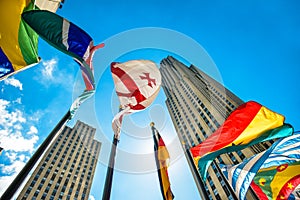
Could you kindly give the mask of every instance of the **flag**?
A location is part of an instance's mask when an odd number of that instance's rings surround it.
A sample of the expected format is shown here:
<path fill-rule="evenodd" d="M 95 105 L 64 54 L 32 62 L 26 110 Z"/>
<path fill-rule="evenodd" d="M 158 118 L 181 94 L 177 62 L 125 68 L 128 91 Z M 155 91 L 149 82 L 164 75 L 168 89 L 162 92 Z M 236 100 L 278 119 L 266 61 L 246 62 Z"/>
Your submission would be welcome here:
<path fill-rule="evenodd" d="M 105 44 L 101 44 L 94 46 L 93 38 L 83 30 L 71 22 L 64 18 L 56 14 L 46 10 L 31 10 L 33 11 L 23 12 L 22 17 L 27 24 L 42 38 L 48 43 L 59 50 L 68 55 L 74 58 L 74 59 L 80 66 L 81 71 L 82 75 L 86 88 L 82 94 L 74 101 L 70 109 L 71 115 L 71 119 L 79 107 L 84 101 L 93 95 L 95 91 L 94 70 L 92 63 L 93 56 L 96 50 L 103 47 Z"/>
<path fill-rule="evenodd" d="M 174 199 L 174 196 L 171 190 L 170 183 L 167 170 L 169 163 L 169 157 L 170 159 L 169 153 L 163 140 L 158 131 L 155 128 L 153 123 L 152 126 L 154 143 L 154 147 L 156 162 L 157 167 L 158 171 L 158 175 L 162 194 L 164 200 L 170 200 Z"/>
<path fill-rule="evenodd" d="M 276 166 L 261 169 L 255 176 L 251 185 L 252 188 L 257 195 L 259 199 L 263 200 L 280 199 L 289 199 L 289 197 L 297 187 L 300 183 L 300 161 L 296 162 L 288 163 Z"/>
<path fill-rule="evenodd" d="M 265 169 L 265 167 L 284 166 L 300 161 L 300 134 L 296 134 L 288 137 L 282 138 L 275 142 L 269 149 L 262 152 L 248 159 L 237 165 L 231 166 L 227 166 L 224 170 L 229 182 L 239 198 L 240 199 L 244 199 L 247 191 L 251 183 L 257 172 L 261 169 Z M 293 132 L 293 127 L 289 127 L 290 131 Z"/>
<path fill-rule="evenodd" d="M 122 120 L 124 115 L 136 112 L 143 110 L 149 106 L 155 99 L 159 92 L 161 84 L 161 75 L 159 70 L 154 62 L 147 60 L 133 60 L 123 63 L 119 63 L 113 62 L 111 65 L 111 71 L 115 86 L 116 92 L 123 110 L 116 115 L 113 120 L 112 127 L 114 131 L 116 138 L 119 138 L 120 131 Z"/>
<path fill-rule="evenodd" d="M 243 104 L 231 113 L 222 125 L 216 131 L 200 144 L 190 149 L 196 164 L 203 179 L 205 180 L 207 170 L 211 162 L 218 156 L 223 153 L 226 153 L 243 149 L 251 145 L 261 142 L 289 135 L 292 132 L 286 131 L 279 131 L 276 129 L 284 124 L 284 116 L 280 115 L 253 101 L 248 102 Z"/>
<path fill-rule="evenodd" d="M 30 10 L 34 9 L 34 5 L 31 0 L 1 0 L 0 3 L 0 80 L 4 79 L 18 72 L 34 65 L 39 62 L 39 57 L 37 52 L 38 40 L 38 35 L 22 20 L 21 15 L 23 11 Z"/>
<path fill-rule="evenodd" d="M 258 195 L 261 199 L 287 199 L 289 196 L 300 183 L 300 135 L 299 133 L 289 137 L 284 138 L 277 142 L 276 146 L 269 156 L 263 164 L 258 172 L 255 176 L 251 185 L 253 189 Z"/>
<path fill-rule="evenodd" d="M 83 30 L 71 22 L 64 18 L 56 14 L 46 10 L 31 10 L 33 11 L 23 12 L 22 17 L 27 24 L 42 38 L 49 44 L 68 55 L 72 57 L 79 63 L 87 90 L 95 89 L 95 86 L 93 73 L 92 58 L 96 50 L 103 47 L 105 44 L 101 44 L 94 46 L 93 38 Z"/>

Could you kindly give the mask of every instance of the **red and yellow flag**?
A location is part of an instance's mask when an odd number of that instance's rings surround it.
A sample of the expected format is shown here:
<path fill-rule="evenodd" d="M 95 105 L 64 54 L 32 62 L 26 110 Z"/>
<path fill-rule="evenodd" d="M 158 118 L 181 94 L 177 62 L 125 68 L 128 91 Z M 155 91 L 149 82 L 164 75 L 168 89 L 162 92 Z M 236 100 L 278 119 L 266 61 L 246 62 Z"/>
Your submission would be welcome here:
<path fill-rule="evenodd" d="M 200 173 L 205 174 L 208 166 L 202 167 L 204 166 L 203 162 L 200 167 L 199 159 L 204 157 L 208 160 L 212 160 L 218 155 L 223 153 L 242 149 L 247 147 L 247 145 L 252 144 L 255 139 L 255 142 L 260 142 L 257 139 L 266 134 L 270 134 L 267 132 L 281 126 L 284 124 L 284 116 L 274 112 L 254 101 L 250 101 L 245 103 L 240 106 L 230 114 L 223 124 L 216 131 L 200 144 L 190 149 L 196 164 L 199 168 L 207 168 Z M 274 139 L 275 136 L 270 139 Z M 267 138 L 262 139 L 266 140 Z M 205 179 L 205 175 L 203 178 Z"/>
<path fill-rule="evenodd" d="M 153 123 L 152 127 L 154 142 L 154 147 L 155 153 L 156 163 L 158 170 L 158 176 L 160 184 L 160 186 L 162 194 L 164 200 L 171 200 L 175 197 L 174 196 L 171 190 L 169 178 L 167 169 L 169 164 L 169 157 L 170 159 L 169 153 L 162 138 L 159 133 L 155 128 Z"/>

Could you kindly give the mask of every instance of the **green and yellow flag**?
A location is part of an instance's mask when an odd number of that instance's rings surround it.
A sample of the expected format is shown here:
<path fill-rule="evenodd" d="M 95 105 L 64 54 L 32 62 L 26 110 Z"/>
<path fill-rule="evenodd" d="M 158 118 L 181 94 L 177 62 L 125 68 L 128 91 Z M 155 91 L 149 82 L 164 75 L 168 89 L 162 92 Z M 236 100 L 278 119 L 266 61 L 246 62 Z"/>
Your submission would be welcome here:
<path fill-rule="evenodd" d="M 38 39 L 38 35 L 22 20 L 21 15 L 23 12 L 34 9 L 34 3 L 30 0 L 1 0 L 0 3 L 0 80 L 36 64 L 39 62 L 39 59 L 37 51 Z"/>

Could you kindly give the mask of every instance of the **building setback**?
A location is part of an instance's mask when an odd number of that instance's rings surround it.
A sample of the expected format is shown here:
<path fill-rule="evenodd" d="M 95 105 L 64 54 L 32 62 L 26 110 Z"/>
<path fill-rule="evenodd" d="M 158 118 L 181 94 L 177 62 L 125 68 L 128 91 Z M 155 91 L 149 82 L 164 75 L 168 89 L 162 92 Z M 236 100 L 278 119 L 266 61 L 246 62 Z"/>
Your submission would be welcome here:
<path fill-rule="evenodd" d="M 43 199 L 47 200 L 74 199 L 86 200 L 88 199 L 99 154 L 100 153 L 101 143 L 93 139 L 95 135 L 96 129 L 80 121 L 77 121 L 73 129 L 67 126 L 64 127 L 59 135 L 52 143 L 44 155 L 27 182 L 16 200 L 26 200 Z"/>
<path fill-rule="evenodd" d="M 236 164 L 247 158 L 264 150 L 270 146 L 272 142 L 265 142 L 243 150 L 222 155 L 216 158 L 209 168 L 207 179 L 204 185 L 200 183 L 201 181 L 199 173 L 196 169 L 189 153 L 190 148 L 199 144 L 215 131 L 224 121 L 229 114 L 236 108 L 244 102 L 222 85 L 196 67 L 192 65 L 188 67 L 171 56 L 167 57 L 160 62 L 160 69 L 162 76 L 162 84 L 166 97 L 166 104 L 180 141 L 185 152 L 186 157 L 200 194 L 206 193 L 208 199 L 236 199 L 221 170 L 218 164 Z M 246 199 L 251 199 L 256 198 L 248 191 Z"/>

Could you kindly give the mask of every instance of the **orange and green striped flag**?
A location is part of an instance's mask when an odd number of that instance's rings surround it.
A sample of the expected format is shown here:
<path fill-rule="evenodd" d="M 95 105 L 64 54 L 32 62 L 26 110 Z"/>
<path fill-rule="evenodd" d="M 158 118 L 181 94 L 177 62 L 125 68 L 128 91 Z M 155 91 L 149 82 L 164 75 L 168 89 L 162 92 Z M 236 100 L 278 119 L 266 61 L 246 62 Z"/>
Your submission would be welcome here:
<path fill-rule="evenodd" d="M 292 133 L 285 131 L 280 131 L 275 129 L 284 125 L 284 116 L 281 115 L 272 111 L 258 103 L 253 101 L 248 102 L 243 104 L 231 113 L 222 125 L 216 131 L 200 144 L 190 149 L 194 159 L 195 163 L 198 168 L 201 175 L 204 180 L 206 179 L 206 173 L 210 164 L 215 158 L 221 154 L 243 149 L 254 144 L 265 141 L 286 136 Z"/>
<path fill-rule="evenodd" d="M 20 71 L 32 66 L 39 62 L 39 57 L 37 52 L 38 40 L 38 35 L 22 20 L 21 15 L 23 12 L 34 9 L 34 5 L 31 0 L 1 0 L 0 3 L 0 80 L 1 80 Z"/>

